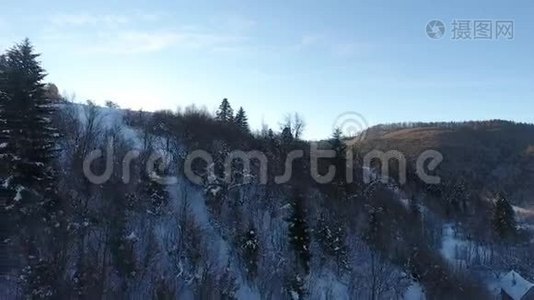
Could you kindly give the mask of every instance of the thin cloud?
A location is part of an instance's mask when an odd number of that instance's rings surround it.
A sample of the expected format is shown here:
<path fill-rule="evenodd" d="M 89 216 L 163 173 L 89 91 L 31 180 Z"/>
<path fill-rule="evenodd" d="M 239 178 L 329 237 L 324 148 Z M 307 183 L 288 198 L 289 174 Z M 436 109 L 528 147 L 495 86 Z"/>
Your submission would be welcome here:
<path fill-rule="evenodd" d="M 361 54 L 369 53 L 373 49 L 373 45 L 370 43 L 339 39 L 323 34 L 318 33 L 314 34 L 309 34 L 303 35 L 297 43 L 295 48 L 300 51 L 307 51 L 311 49 L 321 49 L 329 52 L 332 56 L 337 57 L 346 58 Z"/>
<path fill-rule="evenodd" d="M 219 29 L 208 29 L 197 26 L 185 26 L 174 29 L 146 29 L 145 23 L 151 22 L 157 25 L 166 14 L 158 13 L 135 12 L 127 14 L 90 14 L 86 13 L 70 14 L 58 14 L 50 18 L 44 39 L 57 45 L 70 45 L 76 52 L 86 54 L 102 53 L 109 54 L 134 54 L 155 52 L 174 47 L 193 49 L 215 49 L 235 47 L 244 37 L 236 33 L 221 33 Z M 233 28 L 242 28 L 253 25 L 243 19 L 233 18 Z M 81 34 L 79 30 L 92 29 Z"/>
<path fill-rule="evenodd" d="M 82 12 L 80 13 L 59 13 L 52 16 L 48 19 L 50 25 L 58 27 L 73 26 L 79 27 L 88 26 L 92 26 L 96 27 L 100 26 L 109 27 L 115 27 L 129 25 L 140 22 L 153 22 L 160 21 L 167 14 L 156 12 L 137 12 L 139 11 L 125 14 L 94 14 Z"/>
<path fill-rule="evenodd" d="M 102 25 L 106 26 L 121 25 L 131 22 L 131 16 L 123 15 L 109 14 L 99 15 L 84 13 L 78 13 L 74 14 L 59 14 L 55 15 L 50 18 L 50 24 L 57 26 L 93 26 Z"/>
<path fill-rule="evenodd" d="M 208 49 L 222 47 L 228 47 L 241 41 L 244 38 L 236 36 L 228 36 L 204 33 L 185 32 L 177 30 L 173 31 L 156 31 L 152 32 L 146 31 L 123 31 L 112 34 L 98 40 L 95 46 L 85 48 L 84 52 L 95 53 L 122 54 L 132 54 L 154 52 L 161 51 L 173 47 L 192 49 Z"/>

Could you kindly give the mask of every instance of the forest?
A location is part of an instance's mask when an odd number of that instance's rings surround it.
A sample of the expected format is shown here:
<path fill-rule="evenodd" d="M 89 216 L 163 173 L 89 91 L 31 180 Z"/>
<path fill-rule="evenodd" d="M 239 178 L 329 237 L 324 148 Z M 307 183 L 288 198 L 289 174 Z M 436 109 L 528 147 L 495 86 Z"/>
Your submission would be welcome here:
<path fill-rule="evenodd" d="M 489 299 L 500 292 L 496 285 L 503 276 L 513 269 L 527 279 L 534 279 L 531 202 L 529 178 L 532 174 L 534 125 L 495 120 L 487 121 L 385 124 L 368 128 L 366 139 L 349 144 L 353 138 L 334 128 L 331 138 L 315 142 L 301 138 L 307 122 L 297 113 L 282 115 L 279 128 L 250 129 L 245 107 L 233 108 L 229 99 L 223 98 L 215 114 L 199 105 L 151 112 L 122 108 L 110 101 L 101 107 L 91 101 L 81 102 L 60 94 L 56 85 L 46 82 L 46 74 L 29 39 L 10 47 L 0 57 L 0 196 L 2 208 L 0 299 Z M 380 161 L 364 167 L 364 155 L 373 149 L 404 151 L 408 160 L 407 181 L 404 185 L 393 175 L 380 173 Z M 427 184 L 416 175 L 415 156 L 427 148 L 440 150 L 445 159 L 434 173 L 441 177 L 440 184 Z M 268 162 L 265 181 L 261 179 L 262 159 L 227 159 L 235 151 L 260 153 Z M 333 166 L 336 171 L 327 183 L 318 182 L 311 171 L 315 167 L 319 174 L 326 174 Z M 332 154 L 314 161 L 312 144 Z M 211 159 L 192 159 L 190 154 L 202 149 Z M 275 180 L 289 169 L 292 173 L 283 184 Z M 401 165 L 393 162 L 389 173 L 396 174 Z M 192 182 L 184 170 L 190 170 L 199 181 Z M 371 174 L 371 182 L 363 181 L 365 172 Z M 303 155 L 288 160 L 297 149 Z M 131 164 L 125 171 L 125 156 Z"/>

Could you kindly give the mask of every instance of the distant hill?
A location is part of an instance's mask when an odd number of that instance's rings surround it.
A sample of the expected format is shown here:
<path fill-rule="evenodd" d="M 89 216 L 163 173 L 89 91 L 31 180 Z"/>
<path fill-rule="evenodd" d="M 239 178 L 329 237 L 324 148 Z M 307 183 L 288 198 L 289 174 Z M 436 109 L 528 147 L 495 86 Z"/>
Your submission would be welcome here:
<path fill-rule="evenodd" d="M 376 148 L 383 151 L 396 150 L 401 151 L 413 165 L 418 155 L 424 151 L 430 149 L 437 150 L 445 157 L 440 166 L 438 172 L 445 181 L 452 181 L 459 177 L 463 177 L 479 190 L 504 190 L 512 202 L 521 205 L 534 205 L 534 125 L 498 120 L 489 121 L 453 123 L 412 123 L 380 125 L 368 129 L 364 139 L 357 146 L 361 151 L 366 152 Z"/>

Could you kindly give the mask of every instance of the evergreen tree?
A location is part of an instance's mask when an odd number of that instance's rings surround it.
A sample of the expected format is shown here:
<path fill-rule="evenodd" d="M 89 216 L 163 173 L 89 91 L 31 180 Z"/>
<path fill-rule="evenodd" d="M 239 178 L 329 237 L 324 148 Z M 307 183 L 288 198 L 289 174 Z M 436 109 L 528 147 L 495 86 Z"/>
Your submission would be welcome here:
<path fill-rule="evenodd" d="M 0 158 L 4 163 L 0 167 L 0 174 L 8 174 L 9 168 L 11 166 L 11 162 L 13 155 L 9 150 L 9 145 L 11 134 L 7 121 L 8 115 L 7 106 L 10 100 L 9 96 L 5 91 L 5 86 L 7 82 L 6 74 L 7 62 L 5 55 L 0 55 Z"/>
<path fill-rule="evenodd" d="M 121 179 L 117 174 L 100 186 L 100 190 L 102 194 L 103 207 L 99 216 L 99 221 L 105 232 L 104 238 L 106 249 L 110 253 L 111 265 L 119 276 L 120 280 L 116 282 L 123 288 L 126 288 L 127 281 L 134 276 L 137 269 L 134 248 L 137 238 L 135 231 L 128 226 L 132 216 L 132 212 L 129 208 L 129 199 L 126 186 L 120 184 Z M 119 139 L 115 139 L 114 143 L 116 151 L 124 153 L 121 148 L 124 146 Z M 110 136 L 116 132 L 109 132 Z M 122 157 L 120 154 L 116 157 Z"/>
<path fill-rule="evenodd" d="M 8 166 L 8 172 L 12 177 L 11 184 L 18 185 L 43 193 L 54 192 L 54 178 L 51 163 L 55 153 L 57 132 L 52 123 L 52 119 L 55 107 L 53 102 L 45 96 L 45 86 L 42 81 L 46 74 L 37 60 L 39 55 L 35 54 L 29 40 L 25 40 L 24 42 L 10 49 L 1 60 L 0 67 L 0 89 L 3 93 L 0 114 L 0 120 L 4 122 L 2 138 L 3 150 Z"/>
<path fill-rule="evenodd" d="M 291 132 L 291 128 L 289 127 L 284 127 L 281 134 L 281 138 L 282 144 L 287 145 L 291 144 L 291 143 L 293 140 L 293 136 Z"/>
<path fill-rule="evenodd" d="M 317 239 L 319 243 L 325 254 L 330 256 L 334 258 L 339 270 L 343 269 L 346 270 L 349 268 L 348 263 L 348 248 L 345 242 L 346 234 L 345 229 L 341 223 L 337 222 L 331 222 L 335 224 L 330 224 L 325 216 L 321 216 L 318 221 L 316 235 L 317 233 Z"/>
<path fill-rule="evenodd" d="M 58 133 L 52 122 L 55 111 L 55 105 L 51 99 L 47 97 L 43 80 L 45 73 L 41 66 L 28 39 L 10 49 L 0 58 L 0 122 L 2 123 L 0 137 L 0 153 L 2 160 L 1 176 L 5 178 L 1 193 L 13 195 L 6 198 L 6 210 L 10 210 L 9 219 L 12 224 L 16 224 L 17 240 L 24 251 L 21 255 L 26 265 L 20 274 L 20 279 L 26 287 L 26 292 L 33 297 L 54 297 L 57 292 L 58 271 L 61 267 L 61 257 L 64 253 L 64 222 L 60 219 L 62 215 L 56 190 L 55 173 L 53 165 Z"/>
<path fill-rule="evenodd" d="M 253 224 L 250 224 L 249 228 L 243 237 L 243 241 L 241 247 L 243 253 L 243 257 L 245 261 L 246 270 L 250 279 L 255 278 L 258 268 L 259 243 L 257 234 Z"/>
<path fill-rule="evenodd" d="M 287 290 L 289 295 L 289 299 L 294 300 L 305 299 L 306 293 L 305 287 L 305 283 L 302 277 L 298 274 L 294 275 L 294 276 L 287 279 Z"/>
<path fill-rule="evenodd" d="M 225 122 L 232 122 L 234 118 L 233 111 L 233 110 L 227 98 L 224 98 L 221 103 L 217 112 L 216 113 L 216 118 L 218 121 Z"/>
<path fill-rule="evenodd" d="M 300 193 L 296 191 L 292 204 L 292 214 L 289 220 L 289 234 L 290 242 L 296 255 L 298 265 L 302 267 L 306 273 L 309 272 L 309 263 L 311 258 L 310 247 L 310 234 L 308 225 L 306 219 L 306 214 L 304 202 L 304 196 Z"/>
<path fill-rule="evenodd" d="M 272 129 L 269 129 L 268 132 L 269 141 L 270 139 L 271 141 L 274 140 L 274 133 Z"/>
<path fill-rule="evenodd" d="M 156 181 L 155 174 L 147 175 L 149 174 L 144 174 L 142 180 L 143 178 L 143 185 L 144 193 L 149 199 L 150 205 L 149 212 L 155 215 L 161 215 L 166 204 L 167 203 L 168 195 L 163 185 Z"/>
<path fill-rule="evenodd" d="M 457 214 L 466 213 L 468 208 L 468 204 L 470 196 L 469 188 L 467 187 L 466 180 L 461 177 L 452 183 L 449 183 L 446 187 L 447 192 L 446 197 L 447 204 L 446 211 L 448 215 L 453 214 Z"/>
<path fill-rule="evenodd" d="M 513 208 L 510 204 L 505 198 L 505 197 L 499 194 L 496 202 L 494 211 L 493 220 L 493 224 L 496 234 L 502 239 L 507 239 L 512 238 L 515 234 L 517 229 L 516 226 L 515 216 Z"/>
<path fill-rule="evenodd" d="M 249 224 L 249 228 L 245 234 L 244 234 L 242 246 L 244 261 L 245 259 L 246 270 L 250 278 L 254 278 L 256 276 L 257 268 L 257 263 L 259 251 L 259 245 L 255 228 L 254 228 L 253 224 Z"/>
<path fill-rule="evenodd" d="M 124 280 L 135 275 L 136 268 L 134 251 L 133 249 L 136 238 L 134 233 L 127 230 L 128 216 L 126 197 L 118 195 L 111 198 L 111 202 L 108 213 L 106 214 L 107 228 L 109 232 L 108 240 L 106 242 L 110 248 L 113 260 L 113 264 L 124 285 Z"/>
<path fill-rule="evenodd" d="M 422 225 L 422 213 L 420 204 L 418 199 L 415 196 L 409 200 L 409 205 L 410 215 L 412 219 L 412 221 L 418 225 Z"/>
<path fill-rule="evenodd" d="M 364 236 L 367 241 L 370 245 L 380 249 L 380 248 L 385 246 L 383 243 L 385 230 L 383 222 L 384 215 L 382 207 L 372 207 L 369 213 L 368 226 Z"/>
<path fill-rule="evenodd" d="M 344 149 L 345 151 L 346 147 L 342 140 L 342 132 L 340 128 L 336 128 L 333 133 L 332 136 L 332 138 L 330 142 L 331 145 L 333 150 L 335 150 L 337 154 L 344 154 Z"/>
<path fill-rule="evenodd" d="M 347 148 L 345 144 L 342 139 L 342 133 L 340 129 L 336 128 L 333 133 L 330 143 L 332 150 L 334 150 L 336 154 L 331 160 L 330 158 L 330 162 L 335 168 L 336 172 L 332 184 L 334 191 L 333 195 L 334 199 L 345 199 L 347 192 L 347 182 L 346 173 L 347 163 L 346 154 Z"/>
<path fill-rule="evenodd" d="M 3 163 L 0 167 L 0 174 L 4 174 L 8 175 L 10 173 L 9 170 L 12 164 L 12 160 L 13 156 L 9 151 L 10 133 L 9 129 L 7 129 L 7 120 L 5 119 L 6 115 L 5 110 L 5 106 L 9 98 L 6 93 L 5 93 L 0 88 L 0 148 L 0 159 Z"/>
<path fill-rule="evenodd" d="M 218 278 L 217 287 L 219 299 L 236 300 L 238 299 L 237 294 L 238 289 L 239 291 L 239 286 L 236 277 L 232 273 L 229 267 L 227 267 L 222 275 Z"/>
<path fill-rule="evenodd" d="M 248 133 L 250 131 L 248 121 L 248 119 L 244 110 L 242 107 L 240 107 L 234 119 L 235 124 L 239 127 L 238 128 L 244 132 Z"/>

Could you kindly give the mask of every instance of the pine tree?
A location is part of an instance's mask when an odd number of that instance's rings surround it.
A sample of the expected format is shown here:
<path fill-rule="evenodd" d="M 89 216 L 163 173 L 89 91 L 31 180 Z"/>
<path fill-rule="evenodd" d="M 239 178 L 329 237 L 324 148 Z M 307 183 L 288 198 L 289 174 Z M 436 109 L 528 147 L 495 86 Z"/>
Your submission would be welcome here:
<path fill-rule="evenodd" d="M 297 274 L 292 277 L 288 278 L 287 283 L 287 290 L 289 295 L 289 299 L 294 300 L 305 299 L 306 293 L 305 287 L 305 283 L 302 277 L 298 274 Z"/>
<path fill-rule="evenodd" d="M 409 208 L 411 220 L 417 227 L 418 231 L 422 229 L 423 221 L 423 215 L 419 201 L 416 197 L 414 197 L 409 200 Z"/>
<path fill-rule="evenodd" d="M 232 122 L 234 118 L 233 114 L 233 110 L 227 98 L 224 98 L 221 103 L 217 112 L 216 113 L 216 118 L 218 121 L 225 122 Z"/>
<path fill-rule="evenodd" d="M 284 145 L 290 145 L 293 140 L 293 136 L 291 132 L 291 128 L 289 127 L 284 127 L 281 134 L 281 140 Z"/>
<path fill-rule="evenodd" d="M 228 266 L 218 280 L 217 285 L 218 285 L 217 289 L 219 293 L 219 299 L 236 300 L 238 299 L 237 294 L 238 289 L 239 291 L 239 286 L 236 277 L 232 273 Z"/>
<path fill-rule="evenodd" d="M 7 128 L 7 124 L 5 108 L 7 102 L 9 98 L 6 93 L 5 94 L 1 88 L 0 90 L 0 150 L 0 159 L 3 163 L 0 167 L 0 174 L 9 174 L 9 169 L 12 163 L 12 157 L 13 157 L 9 151 L 10 134 L 10 130 Z"/>
<path fill-rule="evenodd" d="M 331 222 L 334 224 L 330 224 L 325 216 L 321 216 L 318 221 L 317 226 L 317 239 L 319 243 L 325 254 L 330 256 L 334 258 L 339 270 L 346 270 L 349 268 L 348 263 L 348 250 L 347 246 L 345 242 L 346 234 L 345 229 L 340 222 Z"/>
<path fill-rule="evenodd" d="M 309 263 L 311 258 L 310 247 L 310 233 L 306 218 L 306 213 L 304 205 L 304 196 L 298 192 L 296 192 L 292 204 L 292 214 L 289 220 L 289 233 L 290 243 L 292 246 L 296 255 L 298 265 L 302 267 L 306 273 L 309 272 Z"/>
<path fill-rule="evenodd" d="M 383 209 L 380 207 L 376 208 L 372 207 L 370 213 L 369 211 L 368 226 L 364 236 L 367 242 L 371 245 L 378 248 L 385 246 L 382 242 L 384 238 Z"/>
<path fill-rule="evenodd" d="M 515 234 L 517 229 L 516 225 L 515 216 L 513 208 L 503 195 L 499 194 L 497 197 L 497 200 L 495 204 L 495 208 L 493 218 L 493 224 L 496 234 L 502 239 L 507 239 L 512 238 Z"/>
<path fill-rule="evenodd" d="M 128 218 L 126 198 L 121 195 L 116 196 L 111 198 L 113 203 L 107 208 L 109 211 L 107 216 L 106 214 L 108 224 L 106 224 L 109 231 L 108 239 L 106 242 L 110 248 L 113 260 L 113 264 L 121 279 L 125 279 L 134 276 L 136 268 L 135 261 L 135 257 L 133 248 L 136 241 L 135 233 L 127 231 Z"/>
<path fill-rule="evenodd" d="M 274 140 L 274 133 L 272 129 L 269 129 L 268 132 L 269 141 L 270 139 L 271 141 Z"/>
<path fill-rule="evenodd" d="M 143 185 L 144 193 L 149 199 L 150 205 L 149 212 L 155 215 L 161 215 L 166 204 L 167 203 L 168 195 L 163 185 L 156 181 L 155 174 L 147 175 L 149 174 L 144 174 L 142 180 L 143 178 Z"/>
<path fill-rule="evenodd" d="M 256 276 L 257 268 L 257 263 L 259 251 L 259 245 L 255 228 L 254 228 L 253 224 L 250 224 L 248 229 L 243 238 L 242 248 L 247 272 L 250 278 L 254 278 Z"/>
<path fill-rule="evenodd" d="M 470 196 L 469 190 L 466 183 L 466 180 L 460 177 L 454 183 L 450 183 L 447 187 L 447 215 L 452 213 L 457 214 L 462 213 L 466 213 L 468 208 L 468 203 Z"/>
<path fill-rule="evenodd" d="M 41 82 L 46 75 L 37 59 L 39 55 L 35 53 L 28 39 L 9 50 L 0 61 L 0 89 L 3 93 L 0 108 L 0 119 L 4 123 L 2 137 L 3 154 L 7 162 L 9 174 L 12 178 L 11 183 L 15 186 L 19 185 L 43 194 L 54 193 L 54 174 L 51 165 L 56 149 L 57 130 L 52 123 L 55 105 L 45 94 L 45 85 Z"/>
<path fill-rule="evenodd" d="M 45 86 L 42 81 L 46 74 L 37 59 L 39 55 L 35 53 L 28 39 L 8 50 L 0 59 L 0 122 L 2 123 L 0 137 L 0 153 L 2 160 L 1 176 L 5 178 L 1 191 L 3 195 L 11 193 L 13 197 L 6 197 L 6 210 L 10 210 L 9 219 L 15 227 L 20 248 L 25 250 L 21 255 L 26 265 L 20 273 L 20 279 L 25 286 L 27 294 L 31 297 L 54 297 L 57 292 L 58 271 L 62 268 L 60 256 L 65 255 L 64 241 L 65 233 L 60 204 L 57 194 L 53 162 L 56 151 L 57 130 L 52 123 L 56 105 L 47 97 Z"/>
<path fill-rule="evenodd" d="M 334 195 L 333 195 L 335 199 L 343 199 L 346 197 L 347 191 L 346 166 L 347 164 L 346 153 L 347 149 L 345 144 L 342 139 L 342 133 L 340 129 L 336 128 L 333 133 L 330 143 L 332 150 L 334 150 L 336 154 L 334 158 L 330 159 L 331 164 L 335 167 L 336 172 L 334 177 L 332 186 L 334 189 Z"/>
<path fill-rule="evenodd" d="M 111 265 L 120 279 L 117 283 L 123 287 L 120 288 L 125 288 L 127 280 L 134 276 L 137 268 L 136 263 L 137 262 L 134 251 L 134 245 L 137 240 L 137 238 L 134 230 L 130 229 L 128 225 L 131 221 L 132 211 L 129 210 L 129 198 L 126 192 L 126 186 L 120 184 L 120 177 L 112 177 L 106 182 L 100 186 L 103 199 L 103 206 L 99 217 L 99 221 L 105 231 L 104 240 L 106 245 L 106 249 L 110 251 Z M 119 149 L 120 141 L 116 140 L 116 147 Z"/>
<path fill-rule="evenodd" d="M 342 132 L 340 128 L 336 128 L 333 133 L 332 136 L 332 138 L 330 142 L 331 145 L 333 150 L 335 150 L 338 155 L 340 154 L 344 154 L 344 151 L 346 147 L 342 140 Z"/>
<path fill-rule="evenodd" d="M 248 121 L 248 119 L 244 110 L 242 107 L 240 107 L 234 119 L 235 124 L 237 125 L 239 129 L 246 133 L 250 132 Z"/>
<path fill-rule="evenodd" d="M 7 62 L 5 55 L 0 55 L 0 159 L 4 162 L 0 168 L 0 174 L 8 174 L 8 169 L 11 165 L 12 155 L 9 150 L 9 144 L 11 135 L 11 131 L 8 127 L 7 120 L 8 117 L 7 112 L 8 107 L 7 106 L 10 100 L 9 95 L 5 92 L 6 88 L 5 86 L 7 82 L 6 74 Z"/>

